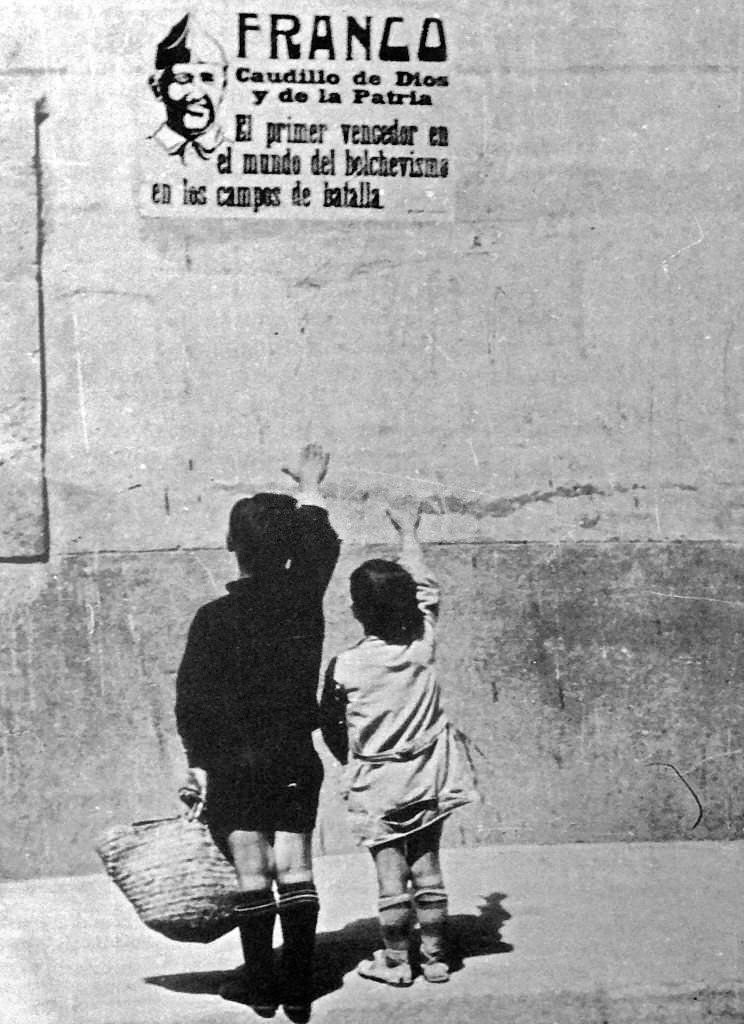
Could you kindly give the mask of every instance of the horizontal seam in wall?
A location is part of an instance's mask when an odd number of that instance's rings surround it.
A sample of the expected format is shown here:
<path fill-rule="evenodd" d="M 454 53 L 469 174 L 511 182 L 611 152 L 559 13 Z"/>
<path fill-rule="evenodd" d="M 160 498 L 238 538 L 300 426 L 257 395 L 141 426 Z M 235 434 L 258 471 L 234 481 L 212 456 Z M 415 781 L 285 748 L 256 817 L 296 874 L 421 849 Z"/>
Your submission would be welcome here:
<path fill-rule="evenodd" d="M 64 66 L 62 67 L 27 67 L 5 68 L 0 69 L 0 77 L 38 77 L 51 74 L 58 75 L 62 75 L 67 74 L 68 68 Z"/>
<path fill-rule="evenodd" d="M 620 538 L 602 539 L 558 540 L 554 541 L 522 539 L 518 540 L 487 539 L 465 540 L 423 541 L 424 548 L 465 547 L 477 548 L 492 547 L 523 547 L 544 548 L 571 547 L 596 548 L 609 545 L 638 546 L 685 545 L 698 547 L 705 546 L 725 547 L 736 550 L 744 549 L 744 543 L 709 538 L 703 539 L 678 538 L 666 539 L 624 540 Z M 97 549 L 52 552 L 52 557 L 69 559 L 105 555 L 139 555 L 171 553 L 226 552 L 225 546 L 177 546 L 134 549 L 129 548 Z M 344 550 L 362 549 L 367 550 L 375 549 L 389 550 L 394 544 L 381 542 L 363 543 L 353 543 L 345 541 Z M 49 560 L 36 557 L 17 559 L 0 557 L 0 562 L 24 561 L 31 562 Z"/>

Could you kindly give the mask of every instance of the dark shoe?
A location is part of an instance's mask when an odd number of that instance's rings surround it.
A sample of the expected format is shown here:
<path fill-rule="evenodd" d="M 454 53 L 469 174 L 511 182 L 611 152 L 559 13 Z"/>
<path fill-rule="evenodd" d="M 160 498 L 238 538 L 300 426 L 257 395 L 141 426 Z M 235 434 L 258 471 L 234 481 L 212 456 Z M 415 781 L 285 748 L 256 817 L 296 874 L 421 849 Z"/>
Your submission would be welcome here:
<path fill-rule="evenodd" d="M 283 1010 L 286 1017 L 294 1024 L 307 1024 L 311 1016 L 311 1005 L 307 1004 L 294 1005 L 292 1004 L 283 1004 Z"/>
<path fill-rule="evenodd" d="M 238 970 L 219 986 L 219 995 L 224 999 L 241 1003 L 249 1006 L 261 1017 L 270 1018 L 275 1015 L 278 1005 L 275 994 L 267 984 L 261 985 L 249 977 L 244 968 Z"/>

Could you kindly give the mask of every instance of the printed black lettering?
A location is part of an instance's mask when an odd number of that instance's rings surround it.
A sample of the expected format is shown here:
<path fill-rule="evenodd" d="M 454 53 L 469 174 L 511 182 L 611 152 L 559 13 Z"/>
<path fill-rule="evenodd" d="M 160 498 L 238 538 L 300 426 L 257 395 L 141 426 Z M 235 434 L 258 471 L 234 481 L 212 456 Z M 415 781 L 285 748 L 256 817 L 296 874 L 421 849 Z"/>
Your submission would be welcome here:
<path fill-rule="evenodd" d="M 349 16 L 347 19 L 347 38 L 346 59 L 351 60 L 355 58 L 352 52 L 352 42 L 355 41 L 362 45 L 364 52 L 364 57 L 367 61 L 371 59 L 371 17 L 366 15 L 364 27 L 359 23 L 356 18 Z"/>
<path fill-rule="evenodd" d="M 239 12 L 238 17 L 238 58 L 246 58 L 246 34 L 250 31 L 260 31 L 260 26 L 254 22 L 258 22 L 258 15 L 253 12 Z"/>
<path fill-rule="evenodd" d="M 335 59 L 335 51 L 332 34 L 331 21 L 329 16 L 316 16 L 313 25 L 313 30 L 311 38 L 308 59 L 313 60 L 318 49 L 324 51 L 329 61 Z"/>
<path fill-rule="evenodd" d="M 423 20 L 418 52 L 418 59 L 423 62 L 442 62 L 447 60 L 447 50 L 443 22 L 438 18 L 430 17 Z M 435 29 L 439 40 L 435 44 L 429 45 L 427 41 L 430 29 Z"/>
<path fill-rule="evenodd" d="M 394 46 L 390 44 L 390 37 L 392 26 L 398 23 L 403 23 L 404 19 L 400 17 L 387 17 L 385 21 L 380 46 L 379 56 L 382 61 L 401 61 L 406 62 L 410 59 L 408 46 Z"/>
<path fill-rule="evenodd" d="M 270 59 L 279 59 L 278 46 L 278 39 L 283 36 L 286 46 L 286 58 L 291 59 L 301 59 L 301 49 L 300 44 L 294 41 L 294 37 L 300 32 L 301 23 L 299 18 L 293 15 L 271 14 L 270 19 L 271 28 L 270 33 Z"/>

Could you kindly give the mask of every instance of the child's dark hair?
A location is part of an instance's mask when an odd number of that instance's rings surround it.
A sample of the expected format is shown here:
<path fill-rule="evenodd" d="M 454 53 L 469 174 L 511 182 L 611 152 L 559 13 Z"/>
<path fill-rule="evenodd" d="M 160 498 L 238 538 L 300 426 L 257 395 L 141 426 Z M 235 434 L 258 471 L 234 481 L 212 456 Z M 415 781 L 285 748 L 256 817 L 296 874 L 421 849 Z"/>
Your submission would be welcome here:
<path fill-rule="evenodd" d="M 242 571 L 270 571 L 283 568 L 292 557 L 294 549 L 294 512 L 296 505 L 295 499 L 288 495 L 262 492 L 250 498 L 243 498 L 236 502 L 230 513 L 228 536 L 228 549 L 234 552 Z"/>
<path fill-rule="evenodd" d="M 355 615 L 368 635 L 374 635 L 390 644 L 407 644 L 423 635 L 423 617 L 417 603 L 415 582 L 409 573 L 396 562 L 372 558 L 354 570 L 350 578 L 350 589 Z"/>

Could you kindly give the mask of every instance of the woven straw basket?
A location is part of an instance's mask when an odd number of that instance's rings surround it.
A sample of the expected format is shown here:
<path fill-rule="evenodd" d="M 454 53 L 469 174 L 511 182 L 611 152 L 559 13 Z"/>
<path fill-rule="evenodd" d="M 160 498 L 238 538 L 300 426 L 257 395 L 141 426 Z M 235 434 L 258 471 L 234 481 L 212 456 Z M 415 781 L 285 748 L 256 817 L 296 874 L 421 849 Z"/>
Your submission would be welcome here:
<path fill-rule="evenodd" d="M 235 926 L 232 911 L 238 886 L 234 869 L 216 847 L 206 826 L 198 821 L 189 822 L 183 816 L 112 827 L 100 838 L 95 847 L 109 875 L 133 906 L 144 924 L 171 939 L 189 942 L 210 942 L 228 932 Z"/>

